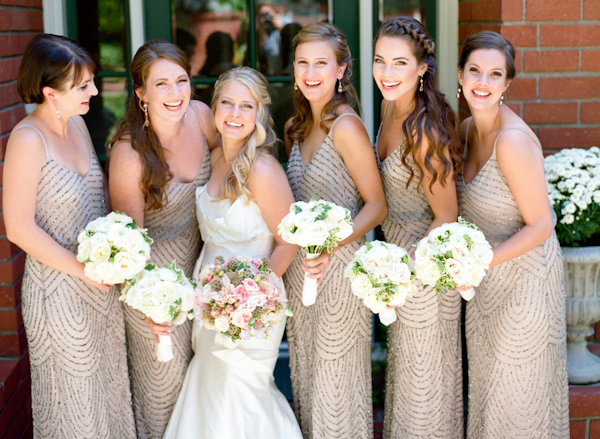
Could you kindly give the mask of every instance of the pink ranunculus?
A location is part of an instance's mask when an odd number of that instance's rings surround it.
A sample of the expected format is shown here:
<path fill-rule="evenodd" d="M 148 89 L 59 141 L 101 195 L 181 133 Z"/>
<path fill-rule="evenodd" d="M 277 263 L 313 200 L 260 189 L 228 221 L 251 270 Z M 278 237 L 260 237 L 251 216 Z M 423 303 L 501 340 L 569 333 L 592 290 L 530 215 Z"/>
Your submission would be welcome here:
<path fill-rule="evenodd" d="M 251 309 L 255 309 L 257 307 L 262 307 L 267 301 L 267 297 L 262 294 L 255 294 L 257 295 L 252 295 L 248 297 L 248 299 L 246 303 L 247 307 Z"/>
<path fill-rule="evenodd" d="M 246 328 L 248 323 L 252 317 L 252 313 L 249 310 L 245 309 L 239 309 L 231 315 L 231 320 L 233 324 L 241 328 Z"/>
<path fill-rule="evenodd" d="M 210 282 L 213 278 L 213 277 L 209 272 L 206 276 L 206 282 Z"/>
<path fill-rule="evenodd" d="M 226 304 L 225 311 L 226 313 L 230 314 L 235 311 L 235 307 L 233 305 L 229 304 L 227 306 Z"/>
<path fill-rule="evenodd" d="M 260 287 L 259 286 L 254 280 L 250 279 L 244 279 L 243 284 L 247 292 L 251 294 L 256 293 L 260 291 Z"/>
<path fill-rule="evenodd" d="M 219 309 L 211 311 L 211 317 L 217 317 L 222 314 L 221 313 Z"/>
<path fill-rule="evenodd" d="M 272 301 L 267 301 L 265 304 L 265 308 L 269 311 L 271 311 L 275 310 L 275 303 Z"/>

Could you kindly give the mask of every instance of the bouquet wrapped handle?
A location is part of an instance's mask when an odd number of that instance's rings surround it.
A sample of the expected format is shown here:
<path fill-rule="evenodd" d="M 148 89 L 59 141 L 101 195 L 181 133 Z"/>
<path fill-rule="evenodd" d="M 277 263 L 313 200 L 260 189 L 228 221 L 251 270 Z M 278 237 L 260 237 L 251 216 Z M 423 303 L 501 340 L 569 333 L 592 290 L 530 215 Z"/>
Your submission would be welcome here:
<path fill-rule="evenodd" d="M 381 323 L 385 325 L 385 326 L 389 326 L 389 325 L 397 320 L 396 312 L 396 308 L 385 308 L 387 309 L 381 311 L 378 313 Z"/>
<path fill-rule="evenodd" d="M 308 278 L 308 273 L 305 273 L 305 277 L 303 286 L 302 297 L 302 302 L 305 307 L 311 306 L 316 302 L 317 290 L 317 279 Z M 320 253 L 310 253 L 306 252 L 306 259 L 313 260 L 320 256 Z"/>
<path fill-rule="evenodd" d="M 159 343 L 156 347 L 156 353 L 158 361 L 167 362 L 173 359 L 172 344 L 171 336 L 167 336 L 159 335 Z"/>
<path fill-rule="evenodd" d="M 469 301 L 470 300 L 474 297 L 475 293 L 474 288 L 470 288 L 467 290 L 463 291 L 459 290 L 460 294 L 465 301 Z"/>

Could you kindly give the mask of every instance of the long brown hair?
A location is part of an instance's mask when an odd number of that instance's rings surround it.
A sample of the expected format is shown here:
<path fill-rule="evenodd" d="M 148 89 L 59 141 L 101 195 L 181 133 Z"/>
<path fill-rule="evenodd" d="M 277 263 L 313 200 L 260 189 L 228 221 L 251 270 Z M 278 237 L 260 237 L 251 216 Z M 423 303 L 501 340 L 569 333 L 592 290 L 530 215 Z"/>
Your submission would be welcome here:
<path fill-rule="evenodd" d="M 326 23 L 319 22 L 310 24 L 302 28 L 295 37 L 293 43 L 294 52 L 300 44 L 316 41 L 327 41 L 333 49 L 338 65 L 347 65 L 341 80 L 343 92 L 338 92 L 337 85 L 332 99 L 324 106 L 321 115 L 320 128 L 326 133 L 330 132 L 328 126 L 336 119 L 338 107 L 345 104 L 351 105 L 355 104 L 359 105 L 357 94 L 350 80 L 352 73 L 352 60 L 350 51 L 344 34 L 334 26 Z M 298 88 L 293 94 L 295 112 L 290 126 L 286 134 L 293 140 L 301 142 L 309 135 L 312 126 L 313 118 L 309 102 Z"/>
<path fill-rule="evenodd" d="M 125 118 L 120 121 L 116 133 L 108 143 L 109 150 L 117 143 L 121 141 L 129 141 L 133 149 L 139 153 L 143 167 L 141 184 L 145 202 L 145 210 L 161 210 L 166 202 L 165 188 L 167 184 L 173 177 L 165 158 L 164 150 L 153 129 L 152 122 L 147 129 L 143 128 L 145 120 L 144 112 L 141 107 L 141 101 L 134 92 L 132 94 Z M 172 62 L 183 68 L 189 77 L 191 76 L 191 66 L 184 52 L 178 47 L 171 43 L 160 40 L 152 40 L 140 47 L 130 65 L 134 89 L 145 89 L 148 76 L 151 66 L 157 60 L 164 59 Z"/>
<path fill-rule="evenodd" d="M 456 118 L 452 109 L 441 92 L 436 89 L 437 67 L 435 59 L 434 44 L 423 25 L 419 21 L 409 17 L 395 17 L 388 20 L 381 25 L 376 34 L 375 45 L 380 37 L 404 38 L 410 45 L 414 56 L 419 64 L 427 64 L 427 69 L 423 77 L 423 92 L 416 88 L 414 97 L 415 105 L 413 110 L 407 117 L 401 126 L 405 139 L 405 146 L 401 152 L 401 163 L 410 171 L 410 176 L 407 182 L 407 188 L 416 174 L 406 158 L 411 156 L 418 172 L 419 184 L 422 184 L 424 170 L 415 156 L 425 135 L 430 144 L 424 158 L 424 166 L 431 175 L 430 190 L 438 177 L 441 184 L 445 186 L 447 178 L 453 170 L 456 176 L 462 168 L 463 157 L 462 153 L 463 145 L 459 142 L 456 127 Z M 438 159 L 444 166 L 440 176 L 432 164 L 432 159 Z M 451 158 L 449 160 L 445 153 L 447 148 Z"/>
<path fill-rule="evenodd" d="M 221 75 L 216 84 L 211 104 L 211 108 L 214 116 L 224 86 L 231 81 L 236 81 L 246 86 L 257 102 L 257 106 L 255 118 L 255 128 L 248 137 L 244 145 L 238 152 L 232 164 L 231 169 L 226 174 L 220 189 L 220 196 L 233 202 L 238 195 L 245 194 L 250 200 L 251 194 L 246 185 L 251 175 L 253 164 L 260 155 L 271 154 L 276 142 L 276 134 L 271 126 L 272 122 L 269 106 L 271 102 L 267 80 L 260 72 L 248 67 L 238 67 L 229 70 Z"/>

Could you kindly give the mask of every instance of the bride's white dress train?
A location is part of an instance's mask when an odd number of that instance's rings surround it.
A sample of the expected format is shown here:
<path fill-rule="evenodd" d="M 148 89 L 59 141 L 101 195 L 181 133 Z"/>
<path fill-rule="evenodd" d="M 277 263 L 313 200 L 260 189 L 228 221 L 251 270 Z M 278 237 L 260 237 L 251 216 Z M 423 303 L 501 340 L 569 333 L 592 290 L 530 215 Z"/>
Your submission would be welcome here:
<path fill-rule="evenodd" d="M 235 343 L 215 331 L 206 329 L 200 322 L 194 321 L 192 344 L 195 354 L 189 364 L 183 385 L 165 434 L 164 439 L 240 439 L 269 438 L 302 439 L 301 433 L 294 415 L 287 401 L 274 382 L 273 373 L 285 324 L 284 320 L 276 325 L 267 339 L 252 339 Z M 204 246 L 194 272 L 196 277 L 203 264 L 212 264 L 216 256 L 244 256 L 261 257 L 270 256 L 274 246 L 274 239 L 256 204 L 240 195 L 232 204 L 229 200 L 215 200 L 209 195 L 205 185 L 196 190 L 196 209 Z"/>

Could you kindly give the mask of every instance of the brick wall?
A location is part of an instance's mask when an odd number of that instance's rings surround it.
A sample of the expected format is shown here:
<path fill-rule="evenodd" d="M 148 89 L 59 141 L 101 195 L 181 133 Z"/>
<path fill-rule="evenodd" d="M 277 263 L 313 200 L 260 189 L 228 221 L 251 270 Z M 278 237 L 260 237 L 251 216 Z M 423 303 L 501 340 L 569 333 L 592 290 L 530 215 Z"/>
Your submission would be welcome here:
<path fill-rule="evenodd" d="M 32 437 L 29 362 L 21 312 L 20 289 L 24 265 L 25 255 L 19 248 L 7 241 L 3 222 L 0 213 L 0 438 L 5 439 L 28 438 Z M 2 173 L 4 153 L 9 134 L 14 125 L 26 115 L 17 92 L 16 79 L 21 55 L 28 41 L 37 33 L 43 30 L 42 0 L 0 0 L 0 178 Z M 0 203 L 3 194 L 0 189 Z"/>
<path fill-rule="evenodd" d="M 535 130 L 545 149 L 551 152 L 566 147 L 587 147 L 600 144 L 600 0 L 461 0 L 459 4 L 459 41 L 463 43 L 467 35 L 482 30 L 493 30 L 499 32 L 517 48 L 516 63 L 518 74 L 507 95 L 507 104 Z M 461 113 L 465 115 L 466 103 L 463 98 L 461 102 Z"/>

